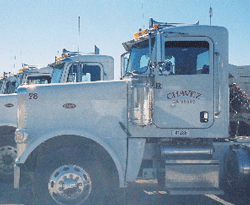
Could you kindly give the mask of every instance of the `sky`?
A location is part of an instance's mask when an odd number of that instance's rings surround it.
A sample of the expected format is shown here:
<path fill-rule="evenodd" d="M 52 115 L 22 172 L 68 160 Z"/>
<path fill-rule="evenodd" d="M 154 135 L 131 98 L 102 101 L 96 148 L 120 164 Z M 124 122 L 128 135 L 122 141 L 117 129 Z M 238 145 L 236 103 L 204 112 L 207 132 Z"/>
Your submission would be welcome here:
<path fill-rule="evenodd" d="M 115 72 L 120 73 L 120 57 L 125 51 L 121 43 L 134 38 L 134 33 L 137 32 L 139 27 L 144 28 L 148 28 L 148 22 L 150 17 L 157 21 L 163 22 L 192 24 L 199 20 L 200 24 L 205 25 L 210 24 L 209 11 L 210 5 L 213 10 L 213 15 L 211 20 L 212 24 L 227 27 L 229 34 L 229 63 L 236 65 L 250 65 L 250 0 L 18 0 L 17 0 L 0 0 L 0 45 L 1 49 L 0 60 L 0 76 L 5 72 L 9 72 L 16 73 L 22 66 L 22 62 L 31 65 L 45 66 L 55 61 L 55 56 L 60 56 L 63 48 L 72 51 L 78 51 L 78 47 L 81 53 L 90 53 L 94 51 L 94 44 L 100 49 L 100 54 L 109 55 L 113 57 L 115 61 Z M 80 15 L 80 33 L 78 29 L 78 18 Z"/>

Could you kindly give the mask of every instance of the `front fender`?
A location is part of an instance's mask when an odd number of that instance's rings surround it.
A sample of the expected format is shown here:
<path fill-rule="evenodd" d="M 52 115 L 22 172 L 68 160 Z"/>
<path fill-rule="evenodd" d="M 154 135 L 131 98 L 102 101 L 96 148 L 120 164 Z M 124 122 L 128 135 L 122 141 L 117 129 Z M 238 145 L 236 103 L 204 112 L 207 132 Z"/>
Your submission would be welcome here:
<path fill-rule="evenodd" d="M 68 129 L 61 129 L 59 130 L 53 130 L 44 134 L 43 135 L 36 138 L 32 143 L 17 144 L 18 153 L 18 157 L 16 161 L 16 164 L 24 164 L 27 159 L 32 152 L 33 151 L 40 145 L 47 140 L 57 136 L 67 135 L 71 135 L 78 136 L 93 140 L 93 141 L 97 143 L 105 149 L 109 154 L 114 162 L 118 172 L 119 177 L 120 187 L 124 187 L 125 185 L 124 176 L 125 178 L 125 170 L 126 154 L 125 152 L 123 156 L 118 152 L 114 151 L 116 150 L 114 149 L 121 150 L 117 145 L 114 140 L 110 141 L 108 139 L 108 143 L 114 141 L 114 144 L 110 144 L 106 143 L 107 140 L 104 141 L 101 137 L 88 131 L 79 129 L 70 130 Z M 123 142 L 118 144 L 120 144 L 120 146 L 125 147 L 125 151 L 126 149 L 127 143 L 126 138 L 118 138 Z M 28 138 L 29 138 L 33 136 L 28 136 Z"/>

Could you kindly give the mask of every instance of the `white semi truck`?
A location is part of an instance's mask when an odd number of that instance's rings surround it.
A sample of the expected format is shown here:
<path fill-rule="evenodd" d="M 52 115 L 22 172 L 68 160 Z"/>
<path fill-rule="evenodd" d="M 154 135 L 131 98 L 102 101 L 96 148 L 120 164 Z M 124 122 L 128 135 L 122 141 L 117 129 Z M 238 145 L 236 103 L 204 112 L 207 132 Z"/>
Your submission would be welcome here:
<path fill-rule="evenodd" d="M 15 92 L 19 86 L 26 84 L 47 84 L 51 82 L 51 80 L 53 69 L 50 67 L 41 67 L 41 68 L 37 66 L 23 65 L 25 66 L 21 69 L 19 71 L 16 75 L 17 78 L 16 83 L 16 87 Z"/>
<path fill-rule="evenodd" d="M 15 130 L 17 126 L 17 94 L 15 93 L 18 87 L 23 84 L 44 83 L 49 83 L 51 78 L 52 68 L 48 67 L 41 68 L 33 66 L 26 65 L 15 74 L 11 73 L 4 73 L 2 80 L 1 92 L 0 99 L 1 112 L 0 119 L 0 182 L 6 182 L 13 181 L 13 168 L 17 152 L 14 137 Z"/>
<path fill-rule="evenodd" d="M 231 137 L 229 133 L 230 115 L 229 102 L 228 53 L 228 33 L 225 27 L 201 25 L 196 24 L 192 25 L 160 23 L 150 19 L 149 24 L 149 29 L 141 30 L 135 34 L 136 38 L 122 44 L 128 53 L 122 54 L 121 80 L 115 81 L 107 81 L 85 82 L 73 84 L 58 84 L 27 86 L 23 86 L 18 89 L 18 126 L 15 137 L 18 152 L 14 170 L 14 187 L 19 189 L 22 173 L 33 173 L 32 182 L 32 189 L 37 201 L 41 204 L 97 204 L 106 199 L 110 205 L 115 197 L 111 196 L 119 186 L 121 188 L 138 179 L 153 179 L 158 180 L 158 184 L 170 194 L 182 195 L 189 194 L 223 194 L 227 184 L 238 188 L 246 185 L 250 175 L 249 139 L 236 136 Z M 243 110 L 249 107 L 246 96 L 241 96 L 240 105 Z M 230 84 L 230 91 L 237 95 L 237 88 Z"/>
<path fill-rule="evenodd" d="M 17 88 L 21 85 L 26 84 L 45 84 L 50 83 L 52 73 L 53 69 L 50 67 L 43 67 L 41 68 L 37 66 L 31 66 L 26 64 L 20 69 L 19 69 L 17 73 L 5 73 L 4 71 L 4 76 L 1 77 L 1 86 L 0 90 L 1 90 L 0 94 L 9 94 L 16 93 Z"/>
<path fill-rule="evenodd" d="M 112 57 L 104 55 L 84 54 L 69 52 L 64 49 L 62 56 L 58 58 L 54 63 L 50 64 L 46 67 L 38 69 L 26 68 L 15 75 L 15 88 L 21 85 L 25 84 L 33 86 L 37 84 L 59 83 L 102 80 L 110 80 L 114 79 L 114 61 Z M 15 160 L 17 156 L 16 144 L 14 140 L 15 130 L 17 127 L 17 95 L 15 92 L 14 94 L 0 95 L 0 104 L 1 108 L 0 123 L 0 180 L 7 182 L 13 180 L 13 169 Z M 36 95 L 30 97 L 36 98 Z"/>

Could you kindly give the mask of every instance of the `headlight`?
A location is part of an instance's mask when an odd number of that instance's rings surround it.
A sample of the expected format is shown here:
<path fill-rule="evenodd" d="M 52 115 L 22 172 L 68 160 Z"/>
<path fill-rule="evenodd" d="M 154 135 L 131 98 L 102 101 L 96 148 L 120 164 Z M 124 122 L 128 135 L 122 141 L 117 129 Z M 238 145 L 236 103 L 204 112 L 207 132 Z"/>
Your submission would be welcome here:
<path fill-rule="evenodd" d="M 20 143 L 24 142 L 27 138 L 28 135 L 27 132 L 26 132 L 22 130 L 17 130 L 15 133 L 15 141 L 16 143 Z"/>

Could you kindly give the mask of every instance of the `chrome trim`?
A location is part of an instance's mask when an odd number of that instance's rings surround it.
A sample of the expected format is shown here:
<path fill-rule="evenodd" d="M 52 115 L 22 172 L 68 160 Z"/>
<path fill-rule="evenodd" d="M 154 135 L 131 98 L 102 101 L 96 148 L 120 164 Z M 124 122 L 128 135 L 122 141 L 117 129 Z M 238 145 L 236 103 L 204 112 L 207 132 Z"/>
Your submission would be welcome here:
<path fill-rule="evenodd" d="M 149 125 L 153 123 L 153 113 L 154 99 L 154 95 L 153 86 L 147 84 L 141 83 L 139 84 L 134 84 L 131 89 L 132 89 L 132 95 L 131 100 L 132 100 L 131 104 L 130 121 L 131 121 L 135 124 L 142 126 Z"/>
<path fill-rule="evenodd" d="M 249 154 L 250 149 L 248 146 L 242 145 L 238 144 L 240 145 L 235 145 L 231 146 L 227 156 L 226 163 L 227 181 L 233 186 L 240 187 L 244 187 L 248 186 L 248 182 L 250 178 L 250 152 Z"/>
<path fill-rule="evenodd" d="M 19 93 L 18 94 L 18 108 L 17 112 L 18 128 L 21 129 L 26 127 L 26 91 L 25 93 L 22 89 L 21 91 L 23 92 Z"/>
<path fill-rule="evenodd" d="M 161 153 L 161 157 L 165 158 L 166 159 L 173 159 L 177 160 L 183 159 L 188 160 L 186 159 L 193 160 L 198 160 L 205 159 L 207 160 L 212 158 L 214 152 L 214 148 L 212 144 L 195 144 L 190 143 L 184 144 L 178 144 L 174 143 L 172 144 L 168 144 L 162 145 L 160 149 Z"/>
<path fill-rule="evenodd" d="M 91 179 L 88 173 L 81 167 L 74 165 L 64 165 L 55 170 L 52 174 L 49 181 L 48 186 L 48 190 L 50 194 L 54 201 L 60 204 L 82 204 L 89 196 L 91 192 L 92 188 L 92 184 Z"/>
<path fill-rule="evenodd" d="M 15 189 L 19 189 L 20 181 L 20 166 L 17 164 L 15 164 L 14 167 L 14 187 Z"/>

